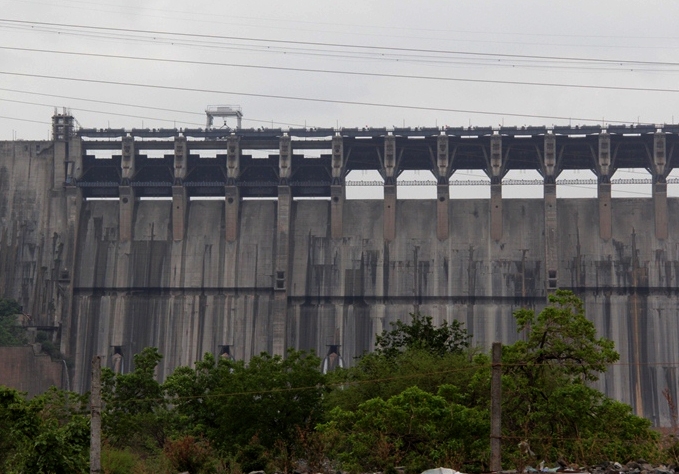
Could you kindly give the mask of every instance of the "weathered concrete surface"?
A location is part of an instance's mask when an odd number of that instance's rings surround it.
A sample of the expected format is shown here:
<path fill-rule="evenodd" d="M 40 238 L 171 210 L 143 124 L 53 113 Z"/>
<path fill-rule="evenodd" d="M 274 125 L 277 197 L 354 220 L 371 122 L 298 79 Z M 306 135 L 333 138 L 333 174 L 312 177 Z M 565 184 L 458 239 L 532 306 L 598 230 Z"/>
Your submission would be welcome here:
<path fill-rule="evenodd" d="M 18 141 L 14 142 L 0 142 L 0 291 L 21 301 L 25 312 L 31 314 L 38 325 L 53 325 L 57 317 L 55 310 L 63 295 L 59 290 L 59 274 L 64 256 L 65 244 L 63 238 L 66 225 L 65 219 L 66 215 L 65 196 L 61 189 L 53 194 L 54 164 L 53 142 Z"/>
<path fill-rule="evenodd" d="M 49 355 L 40 353 L 36 354 L 32 346 L 19 346 L 15 347 L 0 347 L 0 384 L 28 393 L 28 397 L 33 397 L 42 393 L 52 386 L 60 388 L 67 388 L 64 383 L 65 369 L 63 362 L 52 361 Z"/>
<path fill-rule="evenodd" d="M 232 356 L 246 359 L 262 351 L 274 351 L 274 317 L 276 305 L 276 267 L 279 254 L 277 201 L 242 201 L 237 217 L 236 240 L 227 239 L 225 201 L 186 201 L 184 239 L 174 240 L 181 230 L 173 226 L 172 201 L 132 201 L 130 240 L 120 239 L 120 210 L 118 201 L 87 201 L 79 205 L 75 188 L 64 189 L 56 162 L 63 159 L 49 142 L 0 142 L 0 287 L 5 295 L 18 298 L 39 325 L 61 325 L 62 349 L 76 362 L 72 375 L 73 389 L 87 391 L 90 357 L 99 353 L 109 365 L 115 347 L 120 347 L 128 371 L 132 355 L 146 346 L 157 346 L 165 356 L 158 376 L 164 377 L 179 365 L 190 364 L 207 352 L 219 352 L 219 345 L 229 345 Z M 372 347 L 374 336 L 396 319 L 407 319 L 415 309 L 432 315 L 436 321 L 463 320 L 477 343 L 488 348 L 494 339 L 512 343 L 517 337 L 512 311 L 524 305 L 538 309 L 545 303 L 547 283 L 544 200 L 503 200 L 501 236 L 492 231 L 490 200 L 448 200 L 448 238 L 437 226 L 438 201 L 396 201 L 394 239 L 385 239 L 383 201 L 344 201 L 341 238 L 332 238 L 331 201 L 293 201 L 289 209 L 289 242 L 285 294 L 285 345 L 325 353 L 329 344 L 339 344 L 346 363 Z M 667 387 L 677 401 L 677 376 L 674 361 L 679 360 L 677 311 L 679 266 L 679 222 L 673 218 L 679 210 L 679 199 L 668 198 L 668 238 L 660 240 L 655 235 L 653 199 L 612 199 L 610 239 L 602 240 L 597 199 L 556 200 L 556 249 L 548 254 L 556 260 L 559 287 L 574 289 L 585 301 L 588 314 L 602 335 L 614 339 L 622 359 L 599 384 L 610 395 L 633 405 L 636 411 L 658 423 L 669 423 L 669 410 L 661 392 Z"/>

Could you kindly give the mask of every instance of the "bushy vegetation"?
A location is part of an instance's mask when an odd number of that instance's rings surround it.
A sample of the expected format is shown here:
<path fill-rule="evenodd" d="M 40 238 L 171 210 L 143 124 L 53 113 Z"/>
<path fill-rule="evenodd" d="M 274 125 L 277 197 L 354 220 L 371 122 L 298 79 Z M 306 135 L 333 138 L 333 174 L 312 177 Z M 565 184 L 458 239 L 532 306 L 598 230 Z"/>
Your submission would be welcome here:
<path fill-rule="evenodd" d="M 291 350 L 285 358 L 261 354 L 247 363 L 207 355 L 192 367 L 180 367 L 161 384 L 154 373 L 163 355 L 151 347 L 134 356 L 134 372 L 117 375 L 105 368 L 103 372 L 103 473 L 245 473 L 255 470 L 291 473 L 303 463 L 310 471 L 393 472 L 398 465 L 413 473 L 439 465 L 469 472 L 487 472 L 489 455 L 490 360 L 487 354 L 470 344 L 471 338 L 460 323 L 434 325 L 431 317 L 413 313 L 410 323 L 398 322 L 378 337 L 376 350 L 360 358 L 351 367 L 325 375 L 320 372 L 320 359 L 313 354 Z M 649 422 L 632 414 L 630 407 L 606 397 L 589 386 L 618 358 L 611 341 L 597 337 L 593 325 L 585 317 L 582 303 L 570 292 L 558 291 L 550 297 L 551 304 L 539 314 L 523 309 L 514 314 L 522 339 L 503 348 L 503 466 L 507 468 L 560 459 L 581 464 L 639 459 L 672 461 L 676 456 L 676 447 L 663 452 Z M 38 461 L 64 467 L 66 473 L 82 471 L 87 451 L 87 417 L 82 414 L 82 398 L 55 391 L 27 402 L 13 390 L 0 391 L 0 421 L 13 435 L 0 440 L 0 455 L 5 471 L 62 472 L 57 469 L 38 471 Z"/>
<path fill-rule="evenodd" d="M 89 421 L 86 410 L 87 397 L 54 389 L 27 401 L 24 396 L 15 390 L 0 386 L 0 424 L 4 433 L 0 440 L 0 472 L 13 473 L 49 473 L 60 474 L 89 472 Z"/>
<path fill-rule="evenodd" d="M 16 315 L 21 312 L 21 307 L 17 302 L 11 299 L 0 298 L 0 346 L 11 346 L 22 345 L 26 343 L 25 331 L 22 328 L 17 326 Z"/>

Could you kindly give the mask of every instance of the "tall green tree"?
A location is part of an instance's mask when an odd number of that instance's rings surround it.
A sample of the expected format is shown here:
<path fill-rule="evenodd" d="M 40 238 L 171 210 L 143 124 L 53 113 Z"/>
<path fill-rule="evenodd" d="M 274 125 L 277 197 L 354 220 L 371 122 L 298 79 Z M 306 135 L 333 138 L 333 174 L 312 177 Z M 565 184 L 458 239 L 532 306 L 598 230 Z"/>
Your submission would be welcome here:
<path fill-rule="evenodd" d="M 114 447 L 131 447 L 138 450 L 154 451 L 162 449 L 168 437 L 169 415 L 163 385 L 156 380 L 155 370 L 162 357 L 155 347 L 147 347 L 134 356 L 134 370 L 125 374 L 115 374 L 108 368 L 102 368 L 102 398 L 104 402 L 104 408 L 102 412 L 102 425 L 107 442 Z"/>
<path fill-rule="evenodd" d="M 625 461 L 635 457 L 649 457 L 654 447 L 655 433 L 651 430 L 649 421 L 633 415 L 630 407 L 611 399 L 588 385 L 605 372 L 608 366 L 619 359 L 612 340 L 597 337 L 594 324 L 586 318 L 582 301 L 569 291 L 558 290 L 549 297 L 549 305 L 537 315 L 533 311 L 522 309 L 515 313 L 518 331 L 526 333 L 526 338 L 503 348 L 503 434 L 515 442 L 506 443 L 505 453 L 509 456 L 520 457 L 515 447 L 519 440 L 527 440 L 538 457 L 546 459 L 564 458 L 589 463 L 610 459 Z"/>

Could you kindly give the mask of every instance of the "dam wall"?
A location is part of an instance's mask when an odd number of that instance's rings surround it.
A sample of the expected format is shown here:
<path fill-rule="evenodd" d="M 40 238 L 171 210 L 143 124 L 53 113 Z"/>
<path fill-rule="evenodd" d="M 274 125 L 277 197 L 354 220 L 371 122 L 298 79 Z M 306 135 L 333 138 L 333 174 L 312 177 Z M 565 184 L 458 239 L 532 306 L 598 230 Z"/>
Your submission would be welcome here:
<path fill-rule="evenodd" d="M 497 138 L 484 137 L 492 199 L 449 200 L 447 181 L 456 163 L 452 147 L 444 150 L 449 162 L 439 158 L 438 194 L 435 200 L 397 200 L 397 171 L 399 143 L 381 137 L 378 148 L 385 189 L 384 200 L 345 200 L 343 172 L 331 181 L 311 181 L 315 166 L 349 154 L 347 145 L 333 136 L 329 159 L 303 163 L 310 175 L 298 183 L 286 167 L 286 155 L 295 169 L 295 144 L 281 137 L 277 156 L 240 169 L 229 138 L 218 144 L 177 140 L 162 144 L 132 140 L 92 144 L 81 137 L 41 142 L 0 142 L 0 288 L 5 296 L 18 299 L 34 325 L 57 335 L 72 366 L 68 377 L 74 391 L 88 391 L 90 359 L 97 354 L 112 368 L 117 354 L 123 371 L 130 371 L 132 356 L 148 345 L 157 347 L 164 356 L 157 374 L 162 379 L 180 365 L 190 365 L 208 351 L 246 360 L 263 351 L 282 355 L 287 348 L 312 349 L 322 356 L 337 345 L 346 364 L 373 348 L 375 335 L 416 310 L 432 316 L 435 322 L 463 321 L 475 344 L 487 349 L 496 339 L 510 344 L 519 338 L 512 312 L 525 306 L 539 311 L 554 288 L 572 289 L 585 303 L 588 318 L 595 323 L 599 335 L 612 339 L 622 357 L 598 383 L 598 387 L 659 425 L 669 425 L 671 419 L 664 389 L 677 401 L 679 245 L 679 199 L 667 198 L 664 179 L 674 158 L 671 150 L 655 179 L 653 198 L 611 199 L 606 138 L 588 139 L 601 180 L 598 199 L 556 199 L 558 161 L 550 170 L 551 136 L 540 136 L 545 199 L 502 199 L 502 168 L 511 162 L 511 153 L 497 152 Z M 213 166 L 225 170 L 219 186 L 204 175 L 191 182 L 191 172 L 176 167 L 190 155 L 182 147 L 223 146 L 228 152 L 222 159 L 195 158 L 196 168 Z M 148 169 L 176 176 L 171 182 L 135 179 L 144 170 L 140 147 L 172 147 L 172 155 L 147 165 Z M 121 156 L 103 159 L 89 157 L 87 147 L 119 147 Z M 255 169 L 269 169 L 275 163 L 276 182 L 254 173 L 246 184 L 238 180 Z M 666 142 L 651 133 L 648 140 L 651 150 Z M 298 193 L 317 193 L 326 199 L 308 199 Z M 435 135 L 432 149 L 441 151 L 442 139 Z M 138 165 L 135 173 L 126 163 L 126 156 Z"/>

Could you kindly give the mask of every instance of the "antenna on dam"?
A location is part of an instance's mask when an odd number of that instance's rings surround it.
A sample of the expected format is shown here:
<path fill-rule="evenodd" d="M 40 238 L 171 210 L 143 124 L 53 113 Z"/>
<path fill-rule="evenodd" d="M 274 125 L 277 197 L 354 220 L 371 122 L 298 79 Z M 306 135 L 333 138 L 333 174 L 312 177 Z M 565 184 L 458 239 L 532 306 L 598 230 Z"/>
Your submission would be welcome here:
<path fill-rule="evenodd" d="M 235 117 L 237 122 L 236 128 L 240 130 L 243 115 L 241 106 L 235 105 L 216 105 L 214 106 L 208 106 L 205 111 L 206 115 L 206 128 L 212 128 L 214 119 L 216 117 L 220 117 L 224 119 L 224 124 L 226 127 L 226 119 L 230 117 Z"/>

